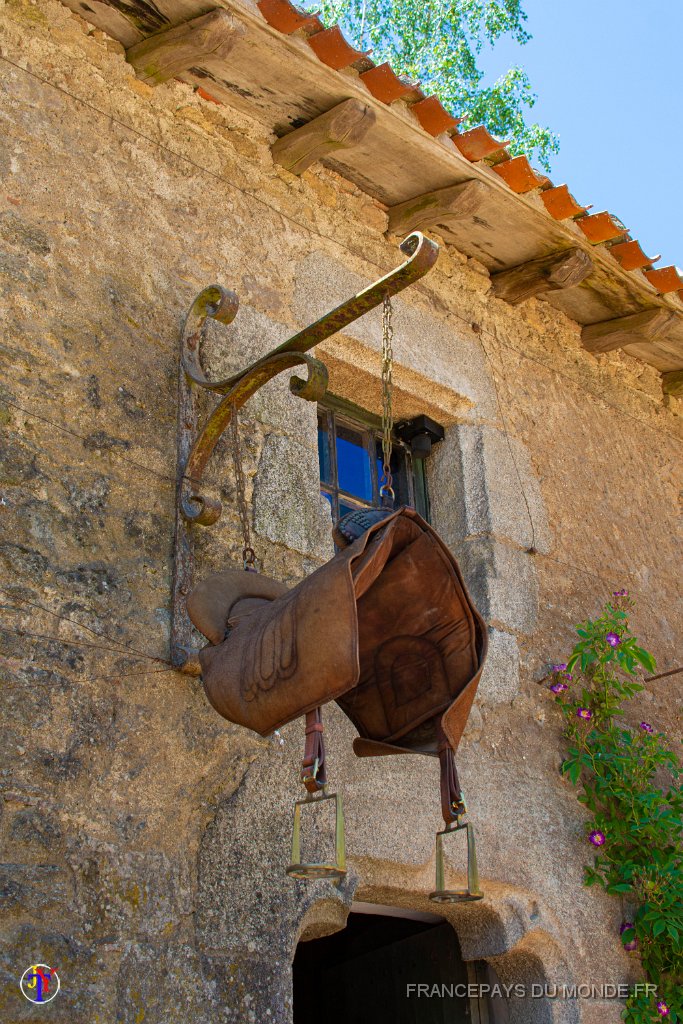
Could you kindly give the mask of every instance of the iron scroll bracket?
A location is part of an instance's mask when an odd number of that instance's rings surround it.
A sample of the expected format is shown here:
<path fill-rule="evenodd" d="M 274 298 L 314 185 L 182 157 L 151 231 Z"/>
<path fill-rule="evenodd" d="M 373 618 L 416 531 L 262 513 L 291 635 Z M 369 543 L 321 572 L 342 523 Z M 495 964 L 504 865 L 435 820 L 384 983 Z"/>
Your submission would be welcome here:
<path fill-rule="evenodd" d="M 177 433 L 177 475 L 171 639 L 171 660 L 175 667 L 189 674 L 198 675 L 200 671 L 197 653 L 192 646 L 192 630 L 186 608 L 186 598 L 192 589 L 194 565 L 193 527 L 215 525 L 221 514 L 221 502 L 202 493 L 203 472 L 220 438 L 229 425 L 234 411 L 240 408 L 267 382 L 284 371 L 303 365 L 307 368 L 306 380 L 294 374 L 290 379 L 290 389 L 295 396 L 317 402 L 325 393 L 328 377 L 327 368 L 308 351 L 381 304 L 386 296 L 393 296 L 424 277 L 436 263 L 439 245 L 419 232 L 413 232 L 401 242 L 400 249 L 409 258 L 398 267 L 326 314 L 241 371 L 224 380 L 211 382 L 205 375 L 201 359 L 202 340 L 206 321 L 211 318 L 225 324 L 232 323 L 238 311 L 239 301 L 235 293 L 215 284 L 206 288 L 193 300 L 181 336 Z M 203 426 L 199 428 L 196 398 L 199 388 L 221 396 Z"/>

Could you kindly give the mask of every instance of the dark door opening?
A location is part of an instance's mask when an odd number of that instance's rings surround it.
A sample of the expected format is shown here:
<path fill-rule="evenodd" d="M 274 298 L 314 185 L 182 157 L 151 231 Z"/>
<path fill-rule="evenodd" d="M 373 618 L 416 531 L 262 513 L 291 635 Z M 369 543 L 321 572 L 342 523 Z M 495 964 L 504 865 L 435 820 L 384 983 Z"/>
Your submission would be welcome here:
<path fill-rule="evenodd" d="M 425 921 L 362 913 L 350 913 L 346 929 L 330 936 L 299 943 L 293 965 L 294 1024 L 381 1024 L 477 1024 L 482 1020 L 475 1001 L 468 998 L 468 969 L 462 958 L 456 934 L 450 924 L 442 921 Z"/>

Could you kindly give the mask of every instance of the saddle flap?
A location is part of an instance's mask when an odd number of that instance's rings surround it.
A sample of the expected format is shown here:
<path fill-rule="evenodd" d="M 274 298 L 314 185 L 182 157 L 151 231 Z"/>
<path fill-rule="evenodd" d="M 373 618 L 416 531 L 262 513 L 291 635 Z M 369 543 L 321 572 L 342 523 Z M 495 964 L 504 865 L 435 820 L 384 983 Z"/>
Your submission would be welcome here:
<path fill-rule="evenodd" d="M 358 655 L 356 603 L 348 565 L 334 558 L 291 590 L 282 592 L 271 601 L 258 601 L 251 597 L 235 601 L 235 589 L 226 588 L 231 605 L 229 634 L 217 644 L 203 649 L 200 654 L 205 691 L 210 702 L 223 717 L 264 735 L 336 697 L 354 685 L 358 677 Z M 223 601 L 222 616 L 228 603 Z"/>

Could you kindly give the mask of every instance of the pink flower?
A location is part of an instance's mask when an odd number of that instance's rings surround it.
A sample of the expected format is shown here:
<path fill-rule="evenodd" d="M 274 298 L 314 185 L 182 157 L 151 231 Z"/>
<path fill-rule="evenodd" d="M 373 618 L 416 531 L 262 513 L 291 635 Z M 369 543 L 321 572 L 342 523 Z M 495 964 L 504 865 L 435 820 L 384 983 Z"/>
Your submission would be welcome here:
<path fill-rule="evenodd" d="M 598 830 L 593 830 L 590 834 L 588 838 L 591 844 L 596 847 L 600 847 L 604 845 L 606 841 L 606 836 L 602 831 Z"/>
<path fill-rule="evenodd" d="M 635 951 L 638 947 L 638 943 L 634 934 L 634 937 L 629 941 L 623 943 L 623 948 L 629 952 Z M 620 935 L 623 936 L 624 932 L 634 929 L 634 922 L 623 922 L 620 928 Z"/>
<path fill-rule="evenodd" d="M 576 714 L 580 719 L 586 721 L 590 721 L 593 716 L 593 712 L 588 708 L 581 707 L 577 709 Z"/>
<path fill-rule="evenodd" d="M 660 1016 L 668 1016 L 670 1013 L 670 1009 L 664 1000 L 659 1000 L 656 1005 L 657 1010 Z"/>

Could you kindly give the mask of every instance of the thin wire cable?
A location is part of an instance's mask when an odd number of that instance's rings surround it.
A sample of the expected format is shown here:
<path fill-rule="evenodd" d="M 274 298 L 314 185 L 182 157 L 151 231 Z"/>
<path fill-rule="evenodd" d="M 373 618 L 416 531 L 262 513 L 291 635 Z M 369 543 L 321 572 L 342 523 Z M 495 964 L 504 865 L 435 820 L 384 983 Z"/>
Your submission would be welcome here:
<path fill-rule="evenodd" d="M 15 594 L 4 588 L 0 588 L 0 593 L 6 594 L 11 600 L 20 602 L 63 621 L 67 622 L 99 638 L 108 640 L 112 643 L 123 648 L 122 653 L 131 651 L 147 658 L 149 655 L 130 646 L 128 642 L 124 643 L 117 640 L 104 632 L 100 632 L 72 618 L 53 611 L 46 607 Z M 21 611 L 21 609 L 11 609 L 14 610 Z"/>
<path fill-rule="evenodd" d="M 151 669 L 139 668 L 134 671 L 108 676 L 97 676 L 97 682 L 118 682 L 123 679 L 160 674 L 179 673 L 180 669 L 171 665 L 171 666 L 160 669 Z"/>
<path fill-rule="evenodd" d="M 41 634 L 38 634 L 23 630 L 14 630 L 0 625 L 0 631 L 6 634 L 58 643 L 64 646 L 81 647 L 107 651 L 105 652 L 116 654 L 135 659 L 147 660 L 159 663 L 170 665 L 168 659 L 149 655 L 133 654 L 130 651 L 113 648 L 84 641 L 67 640 L 63 638 Z"/>
<path fill-rule="evenodd" d="M 221 183 L 230 189 L 249 197 L 309 234 L 328 242 L 363 259 L 366 264 L 384 275 L 386 271 L 367 259 L 367 255 L 361 251 L 357 253 L 334 237 L 327 236 L 270 203 L 255 191 L 246 189 L 163 144 L 109 113 L 42 76 L 0 54 L 0 60 L 98 114 L 113 123 L 144 140 L 176 159 L 186 163 L 207 176 Z M 503 342 L 491 331 L 480 326 L 480 334 L 484 333 L 504 347 L 564 378 L 581 388 L 583 393 L 587 393 L 627 417 L 656 433 L 669 438 L 683 444 L 683 439 L 670 432 L 656 427 L 625 409 L 610 402 L 602 395 L 587 387 L 583 382 L 512 345 Z M 451 309 L 449 313 L 471 329 L 472 321 Z"/>
<path fill-rule="evenodd" d="M 82 435 L 65 426 L 27 409 L 3 395 L 0 398 L 0 402 L 13 408 L 30 417 L 41 421 L 59 430 L 84 442 L 91 440 L 86 435 Z M 108 453 L 114 455 L 129 464 L 141 470 L 162 480 L 167 481 L 175 485 L 176 481 L 173 477 L 160 473 L 152 468 L 139 463 L 123 454 L 115 448 L 109 448 Z"/>

